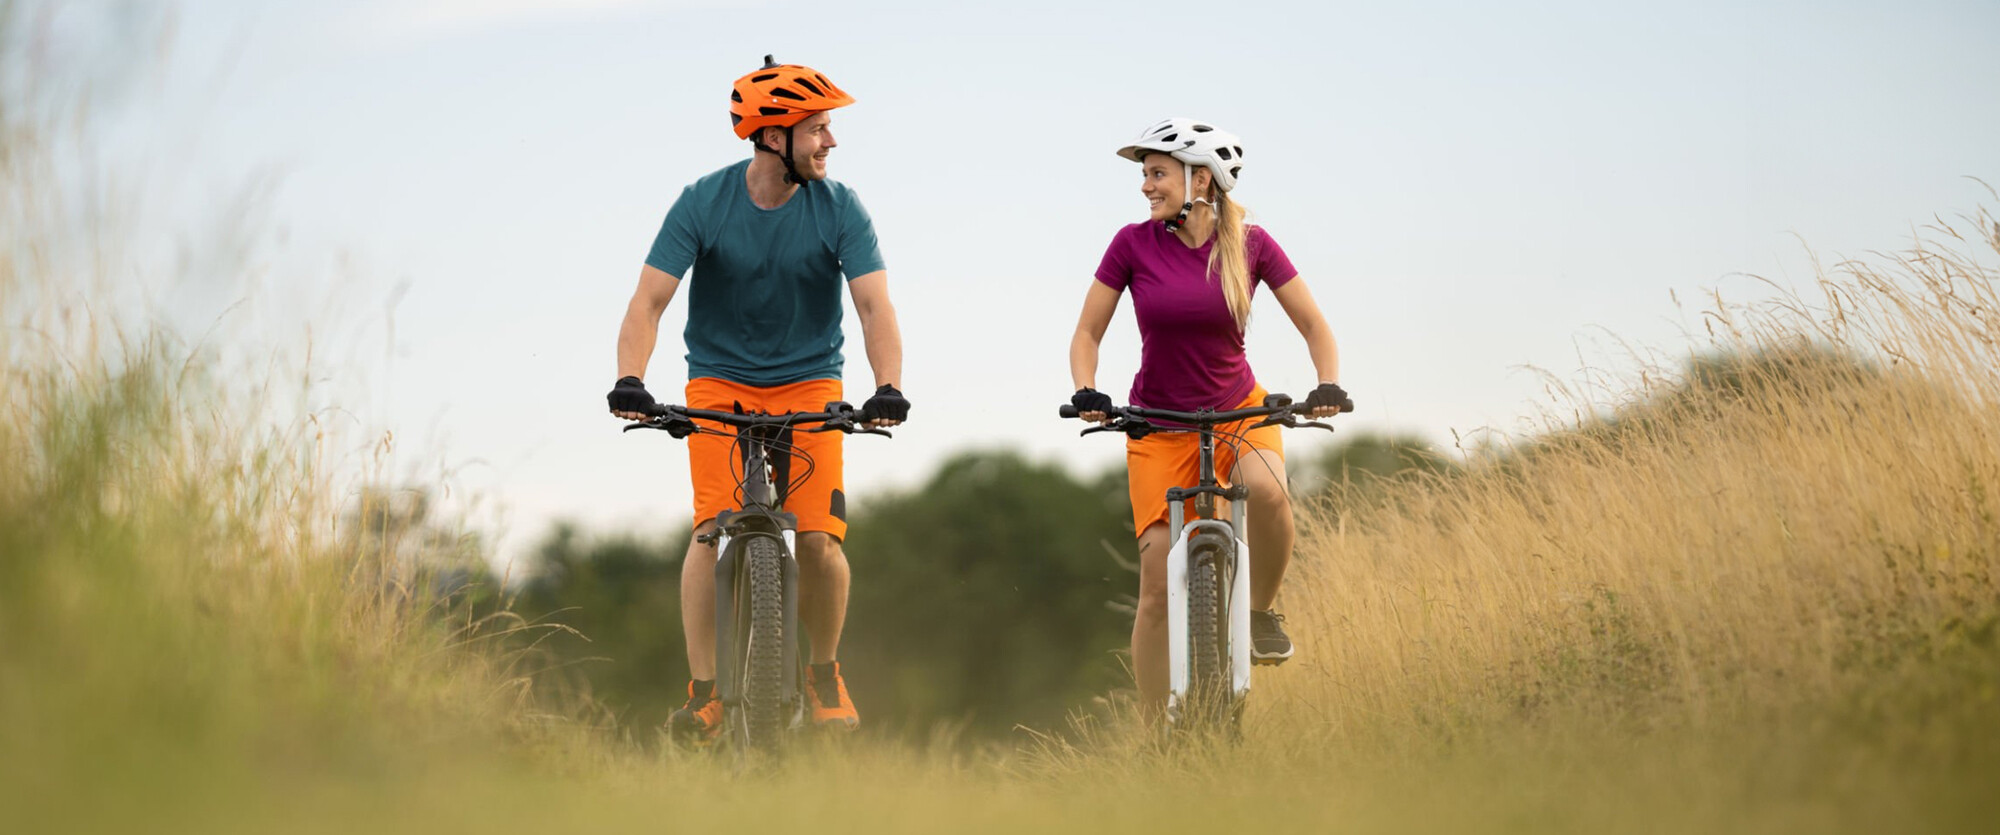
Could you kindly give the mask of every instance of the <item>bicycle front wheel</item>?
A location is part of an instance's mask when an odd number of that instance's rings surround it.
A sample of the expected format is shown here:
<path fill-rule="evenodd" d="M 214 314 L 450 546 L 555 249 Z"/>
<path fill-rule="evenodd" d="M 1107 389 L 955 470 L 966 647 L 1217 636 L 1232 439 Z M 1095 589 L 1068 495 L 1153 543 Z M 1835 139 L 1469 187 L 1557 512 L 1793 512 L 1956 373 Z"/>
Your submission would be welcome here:
<path fill-rule="evenodd" d="M 1188 593 L 1189 676 L 1187 702 L 1182 711 L 1183 722 L 1194 727 L 1214 728 L 1226 724 L 1231 712 L 1231 674 L 1226 646 L 1226 586 L 1222 566 L 1234 556 L 1228 542 L 1221 537 L 1203 536 L 1191 541 L 1189 550 Z"/>
<path fill-rule="evenodd" d="M 737 588 L 738 662 L 735 668 L 740 678 L 737 692 L 742 694 L 735 723 L 741 743 L 751 750 L 774 750 L 781 745 L 788 722 L 785 714 L 784 681 L 784 640 L 783 570 L 784 552 L 776 539 L 768 536 L 747 537 Z"/>

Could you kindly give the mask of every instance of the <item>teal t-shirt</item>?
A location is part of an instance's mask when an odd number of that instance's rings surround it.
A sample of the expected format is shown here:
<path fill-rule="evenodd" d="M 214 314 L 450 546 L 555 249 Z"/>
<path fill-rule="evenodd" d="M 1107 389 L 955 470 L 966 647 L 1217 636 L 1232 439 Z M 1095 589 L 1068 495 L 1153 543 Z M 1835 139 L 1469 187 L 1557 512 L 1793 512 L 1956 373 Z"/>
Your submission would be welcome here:
<path fill-rule="evenodd" d="M 645 263 L 682 279 L 688 290 L 688 320 L 684 333 L 690 378 L 715 377 L 756 386 L 773 386 L 809 380 L 842 377 L 842 281 L 884 269 L 872 221 L 852 189 L 827 179 L 805 184 L 777 209 L 764 210 L 751 202 L 745 179 L 748 159 L 705 176 L 685 188 L 668 213 Z"/>

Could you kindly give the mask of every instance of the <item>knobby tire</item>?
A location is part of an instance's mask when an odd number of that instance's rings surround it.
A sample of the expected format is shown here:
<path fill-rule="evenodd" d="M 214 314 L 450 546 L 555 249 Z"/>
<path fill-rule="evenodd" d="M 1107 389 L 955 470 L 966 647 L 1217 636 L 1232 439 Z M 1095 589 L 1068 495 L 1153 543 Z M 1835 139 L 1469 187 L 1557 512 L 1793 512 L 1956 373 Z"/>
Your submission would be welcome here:
<path fill-rule="evenodd" d="M 1192 727 L 1217 728 L 1226 724 L 1230 711 L 1231 673 L 1223 639 L 1227 628 L 1221 621 L 1226 610 L 1220 596 L 1225 593 L 1218 567 L 1229 555 L 1220 544 L 1197 544 L 1192 548 L 1188 579 L 1189 683 L 1188 703 L 1183 709 L 1184 721 Z"/>
<path fill-rule="evenodd" d="M 783 551 L 773 538 L 755 535 L 746 544 L 743 570 L 747 576 L 749 617 L 745 636 L 742 708 L 748 747 L 753 750 L 773 751 L 780 745 L 788 723 L 785 713 L 784 682 L 784 656 Z"/>

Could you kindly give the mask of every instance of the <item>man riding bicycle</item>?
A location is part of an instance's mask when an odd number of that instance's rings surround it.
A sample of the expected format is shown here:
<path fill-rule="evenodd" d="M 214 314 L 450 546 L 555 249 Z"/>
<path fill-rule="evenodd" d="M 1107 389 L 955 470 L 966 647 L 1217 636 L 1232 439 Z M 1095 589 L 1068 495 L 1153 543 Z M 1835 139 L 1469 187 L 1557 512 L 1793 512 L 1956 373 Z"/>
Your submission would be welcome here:
<path fill-rule="evenodd" d="M 621 325 L 617 349 L 619 379 L 607 398 L 613 415 L 642 420 L 656 403 L 641 381 L 656 343 L 660 318 L 685 277 L 690 283 L 686 343 L 689 375 L 684 400 L 689 409 L 811 412 L 844 398 L 840 288 L 843 276 L 860 322 L 877 389 L 861 408 L 868 426 L 899 425 L 910 407 L 898 389 L 902 342 L 872 221 L 852 189 L 827 177 L 826 158 L 836 146 L 829 112 L 855 100 L 808 66 L 774 64 L 767 55 L 765 66 L 736 80 L 729 105 L 736 135 L 754 145 L 751 157 L 709 174 L 686 187 L 665 216 Z M 786 510 L 796 515 L 801 615 L 812 649 L 808 691 L 813 722 L 823 727 L 850 729 L 859 723 L 836 660 L 849 590 L 849 568 L 842 548 L 847 514 L 842 485 L 842 433 L 797 433 L 790 441 L 812 466 L 787 497 Z M 674 736 L 699 743 L 717 737 L 724 709 L 715 692 L 715 548 L 700 539 L 714 530 L 716 515 L 734 506 L 737 481 L 734 443 L 727 435 L 703 433 L 688 438 L 696 527 L 682 570 L 680 592 L 691 679 L 688 700 L 668 721 Z"/>

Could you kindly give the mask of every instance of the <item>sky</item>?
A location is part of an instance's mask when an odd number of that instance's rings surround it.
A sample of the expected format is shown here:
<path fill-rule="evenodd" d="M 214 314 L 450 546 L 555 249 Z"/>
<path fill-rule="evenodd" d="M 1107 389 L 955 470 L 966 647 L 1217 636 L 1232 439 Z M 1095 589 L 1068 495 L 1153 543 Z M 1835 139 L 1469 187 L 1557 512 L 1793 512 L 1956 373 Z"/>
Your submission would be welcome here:
<path fill-rule="evenodd" d="M 770 54 L 819 69 L 858 99 L 838 114 L 831 175 L 856 189 L 875 219 L 903 332 L 911 420 L 892 439 L 850 438 L 846 468 L 850 495 L 914 487 L 955 450 L 1008 447 L 1088 473 L 1122 461 L 1122 445 L 1053 416 L 1070 391 L 1066 349 L 1093 270 L 1115 230 L 1146 215 L 1136 167 L 1113 153 L 1150 123 L 1179 114 L 1211 121 L 1244 137 L 1246 166 L 1236 193 L 1299 267 L 1339 338 L 1343 384 L 1358 403 L 1344 430 L 1409 431 L 1435 441 L 1525 431 L 1549 401 L 1545 381 L 1631 365 L 1631 352 L 1685 355 L 1706 293 L 1744 299 L 1764 291 L 1751 274 L 1791 283 L 1810 277 L 1810 253 L 1827 262 L 1905 246 L 1918 225 L 1993 201 L 1975 177 L 2000 183 L 2000 2 L 1852 2 L 1198 3 L 425 0 L 300 4 L 190 0 L 159 13 L 158 58 L 104 133 L 103 155 L 167 227 L 140 247 L 179 260 L 181 278 L 154 293 L 170 322 L 196 332 L 226 322 L 273 339 L 310 338 L 315 399 L 358 461 L 393 432 L 393 479 L 445 482 L 455 503 L 516 557 L 558 517 L 595 527 L 665 531 L 687 521 L 686 453 L 663 435 L 623 435 L 605 411 L 619 321 L 661 219 L 684 184 L 749 155 L 726 120 L 728 84 Z M 1266 387 L 1303 395 L 1315 380 L 1302 340 L 1272 300 L 1259 297 L 1248 338 L 1250 360 Z M 1139 339 L 1126 304 L 1105 337 L 1099 387 L 1122 396 L 1137 365 Z M 684 296 L 667 312 L 647 383 L 665 400 L 683 383 Z M 77 50 L 120 29 L 107 5 L 64 4 L 54 42 Z M 859 403 L 872 379 L 849 316 L 849 399 Z M 1295 456 L 1333 441 L 1292 434 Z"/>

